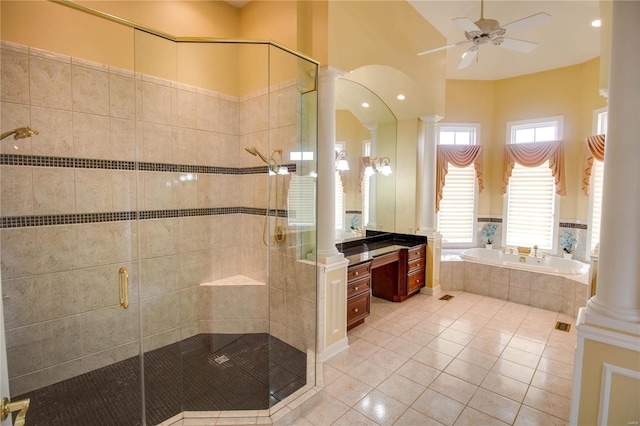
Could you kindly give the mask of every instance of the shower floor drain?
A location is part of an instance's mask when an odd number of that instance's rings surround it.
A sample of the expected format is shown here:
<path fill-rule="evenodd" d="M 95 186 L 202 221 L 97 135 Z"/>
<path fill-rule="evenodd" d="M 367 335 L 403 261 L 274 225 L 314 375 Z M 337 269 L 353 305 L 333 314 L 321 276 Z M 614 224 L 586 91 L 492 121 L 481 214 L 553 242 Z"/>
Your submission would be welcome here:
<path fill-rule="evenodd" d="M 446 294 L 439 298 L 439 300 L 449 301 L 450 300 L 454 298 L 455 296 L 450 295 Z"/>
<path fill-rule="evenodd" d="M 555 329 L 562 331 L 569 332 L 571 326 L 570 324 L 558 321 L 557 323 L 556 321 Z"/>
<path fill-rule="evenodd" d="M 215 362 L 221 365 L 222 364 L 230 360 L 229 359 L 226 355 L 222 355 L 214 359 Z"/>

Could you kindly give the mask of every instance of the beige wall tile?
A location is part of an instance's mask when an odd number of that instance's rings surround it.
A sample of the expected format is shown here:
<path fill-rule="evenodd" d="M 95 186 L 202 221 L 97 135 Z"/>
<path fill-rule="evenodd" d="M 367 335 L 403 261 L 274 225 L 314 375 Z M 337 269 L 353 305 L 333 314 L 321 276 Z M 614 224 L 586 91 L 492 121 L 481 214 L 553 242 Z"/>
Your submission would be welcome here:
<path fill-rule="evenodd" d="M 228 160 L 229 162 L 226 166 L 231 166 L 233 161 L 238 160 L 234 157 L 229 157 L 222 160 L 220 152 L 220 143 L 222 136 L 215 132 L 196 130 L 196 146 L 197 156 L 196 163 L 197 165 L 220 166 Z"/>
<path fill-rule="evenodd" d="M 43 323 L 41 327 L 42 360 L 43 360 L 41 368 L 49 367 L 58 364 L 80 358 L 82 354 L 81 345 L 81 329 L 79 316 L 71 316 Z"/>
<path fill-rule="evenodd" d="M 135 232 L 136 222 L 113 222 L 82 224 L 77 225 L 78 239 L 78 266 L 82 268 L 113 263 L 120 262 L 126 262 L 137 257 L 137 241 L 135 237 Z"/>
<path fill-rule="evenodd" d="M 215 132 L 219 131 L 219 100 L 216 96 L 199 93 L 197 93 L 197 100 L 196 125 L 198 130 L 214 131 Z"/>
<path fill-rule="evenodd" d="M 527 289 L 511 286 L 509 290 L 509 301 L 520 304 L 529 305 L 530 301 L 531 291 Z"/>
<path fill-rule="evenodd" d="M 136 160 L 136 147 L 137 141 L 136 136 L 135 121 L 128 119 L 122 119 L 111 117 L 110 124 L 111 158 L 115 160 L 133 161 Z"/>
<path fill-rule="evenodd" d="M 268 97 L 266 94 L 253 97 L 243 101 L 240 108 L 240 134 L 254 133 L 268 129 L 269 118 L 268 113 L 269 109 L 268 106 Z"/>
<path fill-rule="evenodd" d="M 180 292 L 173 292 L 168 294 L 164 294 L 146 299 L 142 299 L 142 331 L 144 337 L 149 337 L 164 332 L 177 330 L 177 339 L 172 342 L 179 340 L 179 331 L 181 311 L 179 308 L 180 304 Z M 145 352 L 148 346 L 145 343 Z"/>
<path fill-rule="evenodd" d="M 212 216 L 202 216 L 198 217 L 199 226 L 198 247 L 201 249 L 208 249 L 220 246 L 220 237 L 222 230 L 222 215 L 214 215 Z"/>
<path fill-rule="evenodd" d="M 112 200 L 113 200 L 112 187 L 111 170 L 93 169 L 75 169 L 75 176 L 76 206 L 76 213 L 86 213 L 109 212 L 113 211 Z"/>
<path fill-rule="evenodd" d="M 31 119 L 32 127 L 40 132 L 36 139 L 31 139 L 36 143 L 32 145 L 32 151 L 33 155 L 64 157 L 73 157 L 74 150 L 73 143 L 74 132 L 73 127 L 72 113 L 68 111 L 51 108 L 31 107 Z"/>
<path fill-rule="evenodd" d="M 174 227 L 174 235 L 175 243 L 174 241 L 175 252 L 178 253 L 192 252 L 198 250 L 200 247 L 199 241 L 200 225 L 201 221 L 199 216 L 194 216 L 190 217 L 179 217 L 173 219 Z"/>
<path fill-rule="evenodd" d="M 531 284 L 531 290 L 534 290 L 542 292 L 550 293 L 555 295 L 562 296 L 563 292 L 563 288 L 564 278 L 560 276 L 556 276 L 543 274 L 533 274 Z"/>
<path fill-rule="evenodd" d="M 531 285 L 532 273 L 530 272 L 523 271 L 512 269 L 510 269 L 510 286 L 519 288 L 524 289 L 530 289 Z"/>
<path fill-rule="evenodd" d="M 161 124 L 145 122 L 142 125 L 142 161 L 150 162 L 173 163 L 172 154 L 172 134 L 170 126 Z"/>
<path fill-rule="evenodd" d="M 144 305 L 144 299 L 168 293 L 173 293 L 180 289 L 175 275 L 174 258 L 170 256 L 159 257 L 143 260 L 141 263 L 141 296 Z"/>
<path fill-rule="evenodd" d="M 102 70 L 73 64 L 72 67 L 72 85 L 73 111 L 95 114 L 108 115 L 110 107 L 109 84 L 109 75 L 106 68 Z"/>
<path fill-rule="evenodd" d="M 160 332 L 154 335 L 148 336 L 143 339 L 143 350 L 145 353 L 174 343 L 181 339 L 181 329 L 178 327 L 166 331 Z M 177 365 L 174 371 L 176 375 L 180 374 Z"/>
<path fill-rule="evenodd" d="M 244 150 L 245 146 L 240 146 L 240 138 L 234 135 L 220 134 L 219 137 L 219 156 L 212 159 L 212 164 L 222 166 L 241 167 L 244 162 L 242 160 L 245 156 L 252 157 Z"/>
<path fill-rule="evenodd" d="M 30 58 L 30 67 L 29 71 L 30 81 L 30 100 L 32 105 L 71 110 L 72 105 L 71 76 L 71 67 L 70 60 L 63 62 L 57 60 L 40 57 L 32 56 Z"/>
<path fill-rule="evenodd" d="M 0 201 L 2 204 L 2 216 L 8 216 L 33 215 L 33 184 L 32 167 L 18 166 L 2 166 L 1 194 Z"/>
<path fill-rule="evenodd" d="M 139 172 L 142 176 L 144 188 L 144 200 L 143 209 L 148 210 L 161 210 L 173 208 L 172 189 L 173 180 L 171 173 L 155 172 Z"/>
<path fill-rule="evenodd" d="M 138 175 L 136 171 L 130 170 L 112 170 L 111 176 L 112 182 L 112 189 L 113 201 L 112 199 L 113 210 L 117 212 L 134 211 L 138 209 L 137 201 L 136 200 L 137 194 L 144 194 L 144 187 L 142 177 L 141 175 L 139 180 Z M 138 184 L 140 184 L 140 188 L 136 188 Z M 143 204 L 139 206 L 142 208 Z"/>
<path fill-rule="evenodd" d="M 2 286 L 2 291 L 3 297 L 7 297 L 3 302 L 4 315 L 5 317 L 4 323 L 7 330 L 14 328 L 35 324 L 42 320 L 43 313 L 40 304 L 41 300 L 36 281 L 35 275 L 30 277 L 11 279 L 3 279 Z"/>
<path fill-rule="evenodd" d="M 105 159 L 111 158 L 111 148 L 110 135 L 111 133 L 109 117 L 100 115 L 73 112 L 73 119 L 74 156 L 78 158 Z"/>
<path fill-rule="evenodd" d="M 240 107 L 239 102 L 225 98 L 220 98 L 219 103 L 220 113 L 220 125 L 219 132 L 229 135 L 239 135 L 239 113 Z"/>
<path fill-rule="evenodd" d="M 38 305 L 41 310 L 42 320 L 47 321 L 77 314 L 83 311 L 82 300 L 75 271 L 66 271 L 49 274 L 39 275 L 36 278 L 36 284 L 40 301 Z"/>
<path fill-rule="evenodd" d="M 180 317 L 181 325 L 183 326 L 191 324 L 195 324 L 197 327 L 198 317 L 198 312 L 197 303 L 199 291 L 198 287 L 192 287 L 187 289 L 180 291 L 180 305 L 181 313 Z"/>
<path fill-rule="evenodd" d="M 142 258 L 148 258 L 172 255 L 176 253 L 175 244 L 174 219 L 170 218 L 164 219 L 152 219 L 140 221 L 139 224 L 142 238 L 141 239 L 142 249 L 141 254 Z"/>
<path fill-rule="evenodd" d="M 1 70 L 0 77 L 2 80 L 2 84 L 0 88 L 0 100 L 15 103 L 27 104 L 29 100 L 29 58 L 26 51 L 21 52 L 11 49 L 2 48 L 0 51 L 0 58 Z"/>
<path fill-rule="evenodd" d="M 4 280 L 12 278 L 28 276 L 36 274 L 37 270 L 36 264 L 33 260 L 37 252 L 35 228 L 16 228 L 12 229 L 4 229 L 0 230 L 1 255 L 2 279 Z"/>
<path fill-rule="evenodd" d="M 53 272 L 74 270 L 78 265 L 78 252 L 77 229 L 76 225 L 63 225 L 59 226 L 45 226 L 36 228 L 35 238 L 37 250 L 35 257 L 38 273 L 43 274 Z"/>
<path fill-rule="evenodd" d="M 563 303 L 562 296 L 557 295 L 538 291 L 532 289 L 530 296 L 530 304 L 531 306 L 549 310 L 557 312 L 561 311 Z"/>
<path fill-rule="evenodd" d="M 39 371 L 14 378 L 9 380 L 10 389 L 17 395 L 20 395 L 43 387 L 42 371 L 40 369 Z"/>
<path fill-rule="evenodd" d="M 171 88 L 167 85 L 158 84 L 154 82 L 144 81 L 142 83 L 142 113 L 143 121 L 168 125 L 172 124 L 171 103 Z"/>
<path fill-rule="evenodd" d="M 135 97 L 134 82 L 133 75 L 129 76 L 111 72 L 109 74 L 109 94 L 110 116 L 127 119 L 135 119 Z"/>
<path fill-rule="evenodd" d="M 0 106 L 2 109 L 2 130 L 7 131 L 27 125 L 31 124 L 30 109 L 28 105 L 19 104 L 7 102 L 2 102 Z M 25 138 L 16 140 L 11 136 L 1 141 L 1 152 L 8 154 L 18 154 L 27 155 L 32 153 L 32 141 L 40 138 L 34 135 L 30 138 Z M 37 130 L 36 126 L 32 126 Z"/>
<path fill-rule="evenodd" d="M 173 127 L 172 130 L 172 161 L 173 163 L 190 165 L 197 164 L 198 153 L 197 148 L 196 130 L 187 128 Z"/>
<path fill-rule="evenodd" d="M 42 361 L 41 338 L 40 324 L 12 329 L 7 328 L 6 335 L 7 363 L 9 378 L 12 378 L 33 372 L 41 368 Z"/>
<path fill-rule="evenodd" d="M 219 201 L 221 188 L 218 176 L 213 174 L 201 173 L 203 174 L 198 174 L 197 185 L 197 208 L 211 208 L 220 205 Z"/>
<path fill-rule="evenodd" d="M 75 177 L 73 169 L 50 167 L 33 167 L 33 173 L 34 195 L 34 214 L 38 215 L 53 214 L 64 214 L 75 213 Z"/>
<path fill-rule="evenodd" d="M 197 96 L 195 89 L 191 90 L 185 90 L 176 88 L 172 88 L 172 102 L 173 124 L 177 126 L 193 129 L 195 129 L 197 124 Z"/>
<path fill-rule="evenodd" d="M 128 309 L 123 309 L 119 306 L 96 310 L 81 314 L 82 342 L 83 355 L 88 355 L 96 353 L 125 344 L 133 342 L 139 339 L 139 322 L 138 311 L 139 307 L 138 302 L 131 302 Z"/>
<path fill-rule="evenodd" d="M 175 173 L 173 176 L 173 198 L 174 208 L 179 209 L 183 209 L 198 208 L 198 193 L 197 195 L 198 188 L 197 179 L 203 174 L 191 173 Z"/>

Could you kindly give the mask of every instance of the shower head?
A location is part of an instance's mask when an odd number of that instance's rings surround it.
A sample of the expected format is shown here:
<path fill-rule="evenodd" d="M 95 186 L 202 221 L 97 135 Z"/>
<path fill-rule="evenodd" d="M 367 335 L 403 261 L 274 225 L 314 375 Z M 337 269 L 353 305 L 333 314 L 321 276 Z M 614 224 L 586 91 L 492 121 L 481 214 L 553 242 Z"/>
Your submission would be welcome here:
<path fill-rule="evenodd" d="M 25 126 L 26 127 L 17 128 L 8 132 L 2 133 L 0 136 L 0 140 L 4 139 L 10 135 L 14 135 L 14 140 L 22 139 L 25 138 L 30 137 L 34 135 L 38 135 L 39 132 L 30 128 Z"/>
<path fill-rule="evenodd" d="M 251 154 L 255 156 L 256 156 L 260 157 L 265 164 L 270 165 L 269 160 L 262 154 L 253 146 L 248 146 L 250 147 L 245 147 L 245 150 Z"/>

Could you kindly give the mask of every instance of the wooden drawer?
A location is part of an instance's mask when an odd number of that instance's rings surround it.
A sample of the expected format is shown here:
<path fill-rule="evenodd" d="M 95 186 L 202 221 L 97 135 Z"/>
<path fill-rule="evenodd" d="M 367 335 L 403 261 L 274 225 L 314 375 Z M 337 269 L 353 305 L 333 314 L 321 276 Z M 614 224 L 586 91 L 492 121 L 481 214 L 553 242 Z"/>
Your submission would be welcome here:
<path fill-rule="evenodd" d="M 410 274 L 415 272 L 424 271 L 425 263 L 425 259 L 423 258 L 416 258 L 418 259 L 409 260 L 408 263 L 408 273 Z"/>
<path fill-rule="evenodd" d="M 409 250 L 408 251 L 408 259 L 409 261 L 420 258 L 424 258 L 426 254 L 426 247 L 425 245 L 421 245 L 421 246 L 413 248 Z"/>
<path fill-rule="evenodd" d="M 370 292 L 370 279 L 369 274 L 357 280 L 350 281 L 347 286 L 347 298 L 350 298 L 364 292 Z"/>
<path fill-rule="evenodd" d="M 424 271 L 420 271 L 420 272 L 409 275 L 407 281 L 407 294 L 410 294 L 416 291 L 425 286 L 425 276 Z"/>
<path fill-rule="evenodd" d="M 369 316 L 370 308 L 370 293 L 368 292 L 347 300 L 347 329 L 351 328 L 362 323 L 367 316 Z"/>
<path fill-rule="evenodd" d="M 370 274 L 370 270 L 371 262 L 366 262 L 358 265 L 350 266 L 348 269 L 347 281 L 349 282 L 360 279 L 366 277 L 368 278 Z"/>

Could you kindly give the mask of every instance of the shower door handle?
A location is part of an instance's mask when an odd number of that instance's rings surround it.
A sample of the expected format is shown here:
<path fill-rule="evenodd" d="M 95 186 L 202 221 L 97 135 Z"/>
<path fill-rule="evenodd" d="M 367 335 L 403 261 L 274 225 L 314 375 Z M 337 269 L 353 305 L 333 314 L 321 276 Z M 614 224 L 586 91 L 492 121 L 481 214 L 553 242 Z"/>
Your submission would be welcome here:
<path fill-rule="evenodd" d="M 26 418 L 26 414 L 29 407 L 30 402 L 29 398 L 22 400 L 14 402 L 9 402 L 8 398 L 2 398 L 1 404 L 0 419 L 3 421 L 8 418 L 9 414 L 12 412 L 20 410 L 17 416 L 15 421 L 14 426 L 21 426 L 25 425 Z"/>
<path fill-rule="evenodd" d="M 129 305 L 129 284 L 128 273 L 126 267 L 121 267 L 119 270 L 119 275 L 118 279 L 119 287 L 119 303 L 122 308 L 127 309 Z"/>

